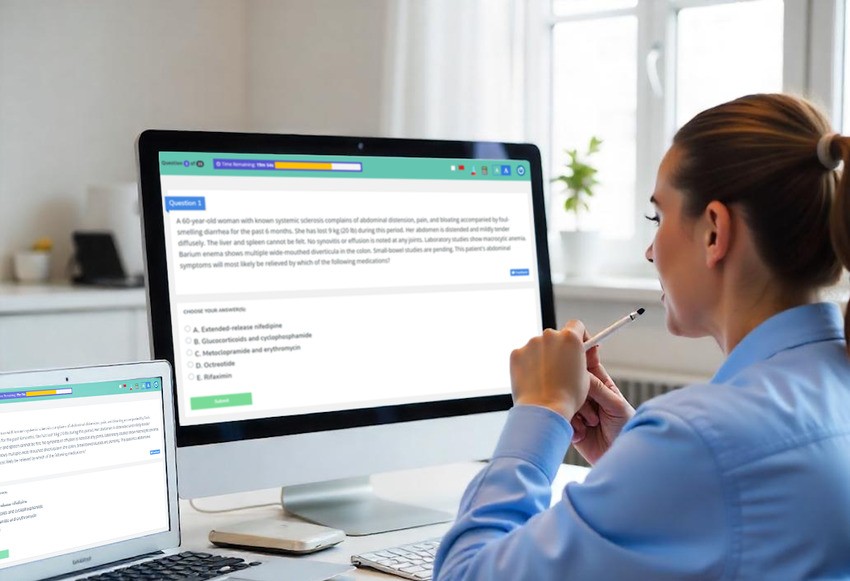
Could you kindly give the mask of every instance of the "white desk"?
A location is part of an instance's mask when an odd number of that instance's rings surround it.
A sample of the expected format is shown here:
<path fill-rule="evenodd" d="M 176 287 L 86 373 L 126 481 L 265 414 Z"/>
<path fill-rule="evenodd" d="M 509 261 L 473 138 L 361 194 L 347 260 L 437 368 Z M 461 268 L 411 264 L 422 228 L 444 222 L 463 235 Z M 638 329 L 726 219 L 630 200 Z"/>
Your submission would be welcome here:
<path fill-rule="evenodd" d="M 468 483 L 482 467 L 482 463 L 463 463 L 377 475 L 372 478 L 373 487 L 378 495 L 389 499 L 446 511 L 455 514 L 461 497 Z M 351 555 L 440 536 L 447 531 L 451 522 L 361 537 L 348 537 L 340 545 L 301 558 L 336 563 L 349 563 Z M 182 538 L 182 546 L 188 549 L 216 549 L 206 540 L 209 530 L 229 523 L 264 518 L 284 518 L 280 507 L 269 507 L 243 510 L 221 514 L 205 514 L 194 510 L 187 501 L 180 500 Z M 279 488 L 261 491 L 202 499 L 195 502 L 201 509 L 219 509 L 279 501 Z M 561 465 L 554 487 L 553 501 L 557 501 L 565 484 L 570 481 L 582 481 L 588 470 L 579 466 Z M 399 578 L 368 569 L 360 569 L 338 579 L 382 579 L 386 581 Z"/>

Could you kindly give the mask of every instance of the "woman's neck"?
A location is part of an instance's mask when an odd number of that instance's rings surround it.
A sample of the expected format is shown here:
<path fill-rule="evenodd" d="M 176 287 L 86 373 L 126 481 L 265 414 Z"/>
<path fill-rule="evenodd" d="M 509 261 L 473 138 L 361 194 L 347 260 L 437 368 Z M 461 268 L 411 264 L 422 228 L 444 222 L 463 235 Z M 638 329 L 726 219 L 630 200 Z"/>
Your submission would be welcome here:
<path fill-rule="evenodd" d="M 810 289 L 803 291 L 782 291 L 778 283 L 771 281 L 756 288 L 750 287 L 753 292 L 745 293 L 737 292 L 727 294 L 728 300 L 721 302 L 717 311 L 715 339 L 722 350 L 727 355 L 754 329 L 766 320 L 779 313 L 795 307 L 819 302 L 818 293 Z"/>

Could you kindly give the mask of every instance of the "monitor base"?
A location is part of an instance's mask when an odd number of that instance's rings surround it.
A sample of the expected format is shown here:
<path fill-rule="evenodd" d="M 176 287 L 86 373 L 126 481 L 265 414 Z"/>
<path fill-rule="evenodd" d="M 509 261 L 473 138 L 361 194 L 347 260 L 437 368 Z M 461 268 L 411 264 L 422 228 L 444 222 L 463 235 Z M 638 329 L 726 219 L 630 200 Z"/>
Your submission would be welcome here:
<path fill-rule="evenodd" d="M 368 477 L 329 481 L 320 483 L 284 487 L 281 491 L 281 502 L 287 512 L 311 522 L 343 530 L 349 536 L 361 536 L 445 522 L 453 520 L 454 516 L 446 512 L 385 500 L 375 495 Z"/>

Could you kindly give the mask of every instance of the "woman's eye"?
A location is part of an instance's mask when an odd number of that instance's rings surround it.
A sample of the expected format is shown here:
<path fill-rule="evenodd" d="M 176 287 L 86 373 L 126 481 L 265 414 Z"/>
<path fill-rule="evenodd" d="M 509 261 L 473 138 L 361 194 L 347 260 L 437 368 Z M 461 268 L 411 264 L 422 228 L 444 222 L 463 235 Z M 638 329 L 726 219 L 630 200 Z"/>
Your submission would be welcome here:
<path fill-rule="evenodd" d="M 656 226 L 660 224 L 660 217 L 657 213 L 653 215 L 645 215 L 645 218 L 650 221 L 655 222 Z"/>

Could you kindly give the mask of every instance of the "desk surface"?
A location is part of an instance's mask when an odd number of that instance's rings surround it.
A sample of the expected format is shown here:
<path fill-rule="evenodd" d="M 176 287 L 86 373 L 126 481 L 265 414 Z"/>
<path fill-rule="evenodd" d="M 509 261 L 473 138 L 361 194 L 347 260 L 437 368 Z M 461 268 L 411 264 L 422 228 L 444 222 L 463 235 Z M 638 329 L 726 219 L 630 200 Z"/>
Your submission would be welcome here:
<path fill-rule="evenodd" d="M 482 463 L 461 463 L 428 468 L 376 475 L 371 479 L 375 493 L 384 498 L 446 511 L 455 514 L 461 497 L 468 483 L 482 467 Z M 182 539 L 182 546 L 188 549 L 215 549 L 206 538 L 210 530 L 231 523 L 262 518 L 285 519 L 279 506 L 249 509 L 220 514 L 199 513 L 185 500 L 180 500 Z M 447 531 L 451 523 L 443 523 L 429 526 L 360 537 L 349 537 L 338 545 L 311 555 L 306 555 L 298 558 L 345 564 L 349 563 L 351 555 L 440 536 Z M 275 502 L 279 501 L 279 488 L 260 491 L 201 499 L 195 502 L 200 509 L 213 510 Z M 557 501 L 566 482 L 583 480 L 588 469 L 563 464 L 553 486 L 553 502 Z M 339 580 L 370 579 L 401 579 L 368 569 L 359 569 Z"/>

